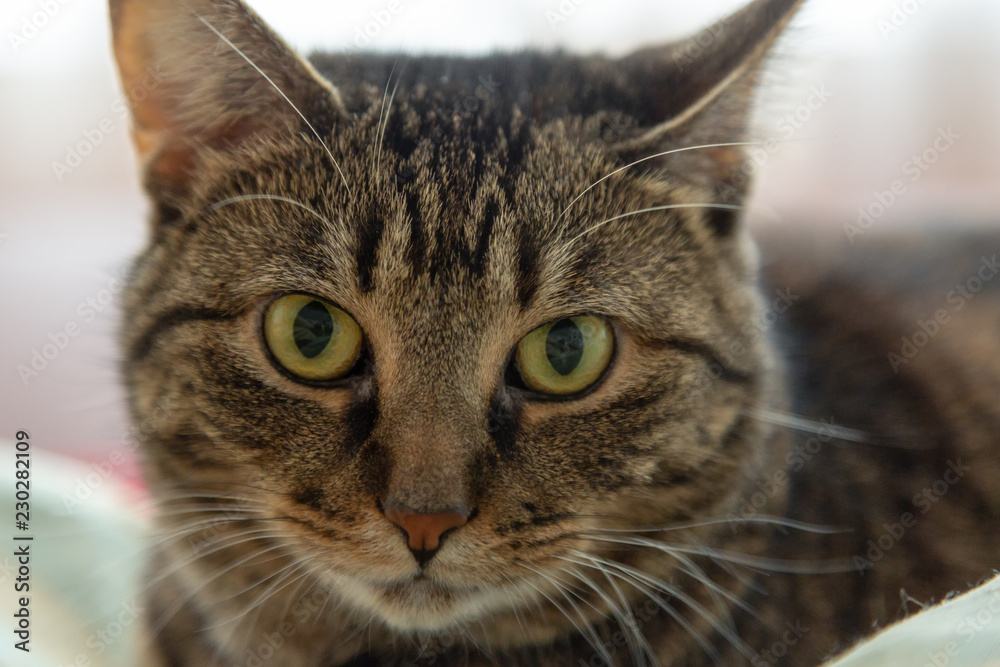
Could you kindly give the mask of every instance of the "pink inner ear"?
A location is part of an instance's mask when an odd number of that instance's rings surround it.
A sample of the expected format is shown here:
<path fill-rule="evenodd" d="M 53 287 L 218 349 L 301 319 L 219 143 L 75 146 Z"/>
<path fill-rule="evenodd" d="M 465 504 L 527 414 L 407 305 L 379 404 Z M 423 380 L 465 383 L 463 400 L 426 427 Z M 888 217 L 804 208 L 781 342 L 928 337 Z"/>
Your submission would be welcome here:
<path fill-rule="evenodd" d="M 222 128 L 187 128 L 183 131 L 175 126 L 166 124 L 159 129 L 139 128 L 138 114 L 134 133 L 136 144 L 150 176 L 160 183 L 170 183 L 179 191 L 184 189 L 183 185 L 193 170 L 199 145 L 218 148 L 239 146 L 243 141 L 267 128 L 263 123 L 247 120 Z"/>
<path fill-rule="evenodd" d="M 147 34 L 149 19 L 147 6 L 141 2 L 125 0 L 112 5 L 112 21 L 114 29 L 114 51 L 125 93 L 129 101 L 133 119 L 133 136 L 140 159 L 147 167 L 150 176 L 157 181 L 177 182 L 189 171 L 192 161 L 191 150 L 177 145 L 169 135 L 172 129 L 168 112 L 161 102 L 162 92 L 149 91 L 140 98 L 133 94 L 152 65 Z M 170 85 L 164 81 L 163 86 Z"/>
<path fill-rule="evenodd" d="M 164 24 L 157 21 L 157 11 L 150 3 L 142 0 L 119 0 L 112 5 L 114 49 L 123 87 L 133 116 L 133 135 L 139 156 L 147 171 L 147 178 L 181 192 L 194 166 L 199 145 L 220 148 L 237 146 L 253 134 L 273 128 L 275 124 L 259 114 L 259 109 L 242 117 L 221 118 L 217 115 L 200 118 L 183 118 L 178 115 L 188 91 L 183 90 L 183 84 L 162 73 L 152 86 L 149 82 L 151 72 L 158 72 L 152 31 Z"/>

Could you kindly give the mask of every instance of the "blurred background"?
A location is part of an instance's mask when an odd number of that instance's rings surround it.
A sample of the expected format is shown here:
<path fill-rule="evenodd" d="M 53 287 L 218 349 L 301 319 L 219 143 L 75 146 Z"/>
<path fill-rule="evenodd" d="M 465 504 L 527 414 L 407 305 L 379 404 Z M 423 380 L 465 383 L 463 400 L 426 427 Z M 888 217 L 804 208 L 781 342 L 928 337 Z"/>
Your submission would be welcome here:
<path fill-rule="evenodd" d="M 4 0 L 0 15 L 0 267 L 2 314 L 0 354 L 0 439 L 28 428 L 34 446 L 98 462 L 121 445 L 127 429 L 117 377 L 118 354 L 114 342 L 123 269 L 144 240 L 146 205 L 138 186 L 128 128 L 112 66 L 105 0 Z M 758 151 L 749 166 L 758 173 L 748 220 L 756 230 L 779 226 L 845 238 L 845 225 L 857 225 L 860 207 L 869 211 L 896 179 L 904 179 L 907 190 L 851 240 L 857 244 L 906 225 L 1000 226 L 1000 2 L 987 0 L 812 0 L 782 45 L 756 115 L 757 137 L 785 140 L 773 151 Z M 514 0 L 482 4 L 447 0 L 396 0 L 398 11 L 385 21 L 388 0 L 330 3 L 317 0 L 250 0 L 259 13 L 301 51 L 371 48 L 385 51 L 474 53 L 529 47 L 615 54 L 687 34 L 743 4 L 737 0 Z M 135 467 L 123 462 L 114 471 L 123 480 L 133 479 Z"/>

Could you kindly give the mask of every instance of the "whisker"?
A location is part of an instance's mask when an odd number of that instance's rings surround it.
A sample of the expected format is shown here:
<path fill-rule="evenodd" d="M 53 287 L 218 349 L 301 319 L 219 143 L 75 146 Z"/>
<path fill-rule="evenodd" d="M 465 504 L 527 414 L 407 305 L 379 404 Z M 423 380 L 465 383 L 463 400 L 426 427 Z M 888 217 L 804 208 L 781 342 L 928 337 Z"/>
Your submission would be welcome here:
<path fill-rule="evenodd" d="M 799 574 L 824 574 L 849 572 L 855 569 L 848 559 L 820 561 L 799 561 L 776 559 L 705 547 L 697 547 L 689 545 L 669 544 L 646 538 L 611 538 L 595 535 L 590 539 L 617 544 L 649 547 L 668 553 L 672 550 L 676 552 L 724 560 L 741 565 L 766 571 Z"/>
<path fill-rule="evenodd" d="M 251 622 L 246 625 L 246 632 L 244 636 L 244 645 L 248 645 L 253 635 L 253 632 L 257 625 L 263 606 L 262 604 L 258 609 Z M 277 624 L 280 628 L 284 623 L 285 616 L 292 603 L 291 599 L 289 599 L 281 619 Z M 229 640 L 232 640 L 239 628 L 239 624 L 235 624 L 230 630 L 228 634 Z M 216 656 L 221 655 L 223 645 L 220 641 L 216 648 Z M 304 575 L 297 578 L 299 587 L 305 579 L 305 575 L 309 574 L 307 571 Z M 275 591 L 273 595 L 277 595 L 280 591 Z M 289 585 L 296 582 L 293 580 Z"/>
<path fill-rule="evenodd" d="M 753 659 L 754 653 L 738 635 L 730 628 L 721 623 L 719 619 L 708 611 L 703 605 L 683 591 L 657 578 L 630 566 L 609 559 L 599 558 L 603 563 L 628 574 L 684 603 L 702 618 L 717 632 L 723 636 L 748 659 Z M 599 557 L 590 556 L 591 560 Z"/>
<path fill-rule="evenodd" d="M 619 570 L 619 572 L 607 571 L 635 588 L 665 611 L 698 643 L 716 665 L 721 661 L 717 649 L 709 643 L 702 633 L 697 630 L 692 624 L 671 605 L 661 598 L 656 592 L 656 588 L 651 589 L 639 579 L 632 576 L 625 576 L 629 573 L 623 571 L 612 561 L 581 552 L 577 552 L 578 556 L 592 563 L 594 568 L 598 562 L 609 567 Z M 673 596 L 672 592 L 664 591 L 669 595 Z"/>
<path fill-rule="evenodd" d="M 386 110 L 385 120 L 382 124 L 381 133 L 378 138 L 377 153 L 379 166 L 380 164 L 381 152 L 394 99 L 408 60 L 405 61 L 400 73 L 393 87 Z"/>
<path fill-rule="evenodd" d="M 625 636 L 629 646 L 630 653 L 635 661 L 641 666 L 646 666 L 646 655 L 653 659 L 654 663 L 658 662 L 654 652 L 646 640 L 639 627 L 633 611 L 620 588 L 603 565 L 597 565 L 596 569 L 603 575 L 618 596 L 621 606 L 615 604 L 607 593 L 588 578 L 574 571 L 569 572 L 597 593 L 607 606 L 623 630 L 628 630 Z M 562 556 L 556 556 L 561 560 L 586 567 L 590 565 Z"/>
<path fill-rule="evenodd" d="M 200 582 L 202 589 L 206 586 L 236 568 L 247 563 L 265 553 L 286 549 L 285 545 L 278 544 L 264 549 L 259 549 L 239 559 Z M 184 606 L 190 602 L 200 590 L 194 589 L 176 601 L 161 617 L 152 629 L 151 635 L 155 637 L 164 629 L 169 622 Z M 265 562 L 287 556 L 286 552 Z"/>
<path fill-rule="evenodd" d="M 333 224 L 325 217 L 310 207 L 293 199 L 277 195 L 265 194 L 255 194 L 251 195 L 242 195 L 236 196 L 222 200 L 211 205 L 207 211 L 214 211 L 224 206 L 244 201 L 261 200 L 273 200 L 288 203 L 304 210 L 326 224 L 329 228 L 333 229 Z"/>
<path fill-rule="evenodd" d="M 376 171 L 376 148 L 378 144 L 378 137 L 389 89 L 393 74 L 398 63 L 399 58 L 398 55 L 393 64 L 387 79 L 380 108 L 379 118 L 376 124 L 376 140 L 373 144 L 372 149 L 372 177 L 373 179 Z"/>
<path fill-rule="evenodd" d="M 170 542 L 179 540 L 206 529 L 207 526 L 192 529 L 184 528 L 162 535 L 148 544 L 141 544 L 134 552 L 125 554 L 118 558 L 113 559 L 103 564 L 92 572 L 89 578 L 96 582 L 110 573 L 115 572 L 122 564 L 131 562 L 142 553 L 151 551 L 156 548 Z M 227 533 L 219 538 L 234 537 L 250 533 L 246 530 Z M 139 538 L 139 543 L 143 542 L 146 538 Z M 232 522 L 235 523 L 242 522 L 242 520 Z M 248 529 L 254 527 L 249 525 Z"/>
<path fill-rule="evenodd" d="M 266 531 L 274 531 L 273 527 L 268 525 L 258 526 L 255 519 L 240 518 L 236 519 L 225 519 L 220 517 L 209 520 L 196 522 L 178 527 L 169 531 L 147 536 L 144 540 L 146 549 L 151 549 L 194 536 L 199 533 L 204 534 L 206 538 L 211 537 L 208 532 L 213 528 L 219 528 L 219 532 L 223 535 L 228 535 L 234 532 L 232 527 L 237 527 L 236 533 Z"/>
<path fill-rule="evenodd" d="M 236 616 L 223 622 L 210 626 L 200 628 L 202 631 L 221 627 L 239 620 L 256 608 L 256 612 L 250 623 L 246 624 L 247 629 L 245 643 L 252 637 L 265 603 L 293 584 L 300 586 L 302 582 L 310 573 L 307 568 L 302 567 L 306 561 L 300 558 L 284 568 L 263 578 L 237 595 L 257 586 L 264 581 L 294 566 L 293 570 L 277 580 L 254 601 L 251 606 Z M 293 576 L 302 569 L 302 574 L 292 579 L 286 584 L 278 586 L 283 580 Z M 235 624 L 229 633 L 230 639 L 240 627 Z M 291 554 L 297 556 L 308 551 L 304 549 L 300 549 Z M 279 626 L 284 623 L 284 616 L 282 616 Z M 235 596 L 216 601 L 220 602 Z"/>
<path fill-rule="evenodd" d="M 854 529 L 847 527 L 841 528 L 810 523 L 769 515 L 763 515 L 755 517 L 732 517 L 718 518 L 701 521 L 670 524 L 665 526 L 656 526 L 632 528 L 593 528 L 589 530 L 611 533 L 641 533 L 670 532 L 724 524 L 755 524 L 774 525 L 816 534 L 836 534 L 850 532 Z"/>
<path fill-rule="evenodd" d="M 326 606 L 328 605 L 334 594 L 335 590 L 332 586 L 327 585 L 328 590 L 329 589 L 327 597 L 324 599 L 324 603 L 317 612 L 315 617 L 313 621 L 312 627 L 314 627 L 325 610 Z M 318 577 L 316 581 L 319 581 Z"/>
<path fill-rule="evenodd" d="M 766 408 L 754 407 L 743 412 L 746 416 L 768 423 L 798 431 L 845 441 L 877 447 L 882 447 L 907 451 L 924 451 L 933 449 L 933 445 L 913 445 L 894 442 L 856 429 L 839 426 L 809 419 L 803 416 Z"/>
<path fill-rule="evenodd" d="M 201 627 L 201 630 L 209 630 L 221 627 L 237 621 L 260 607 L 265 601 L 278 592 L 278 586 L 285 587 L 281 584 L 302 570 L 302 561 L 294 561 L 264 576 L 248 586 L 215 602 L 221 602 L 234 599 L 248 592 L 267 581 L 277 577 L 250 605 L 234 616 L 211 625 Z M 307 576 L 309 572 L 303 572 L 296 580 L 302 576 Z"/>
<path fill-rule="evenodd" d="M 871 444 L 871 437 L 867 433 L 854 429 L 821 422 L 790 413 L 758 407 L 750 407 L 743 412 L 747 416 L 765 422 L 803 432 L 819 435 L 829 435 L 830 437 L 851 442 L 866 444 Z"/>
<path fill-rule="evenodd" d="M 231 515 L 255 515 L 262 511 L 255 508 L 242 508 L 236 505 L 228 506 L 224 504 L 212 503 L 200 503 L 202 504 L 171 507 L 169 511 L 159 510 L 154 517 L 162 523 L 167 519 L 173 521 L 180 517 L 188 517 L 196 519 L 200 515 L 213 516 L 218 521 L 223 521 Z"/>
<path fill-rule="evenodd" d="M 200 532 L 214 526 L 222 526 L 228 524 L 249 524 L 288 521 L 283 517 L 257 517 L 225 518 L 220 516 L 191 523 L 170 531 L 150 534 L 147 538 L 155 538 L 149 546 L 158 546 L 159 544 Z"/>
<path fill-rule="evenodd" d="M 694 562 L 694 560 L 683 554 L 677 553 L 670 554 L 682 565 L 681 570 L 693 578 L 707 588 L 721 611 L 727 615 L 729 623 L 732 627 L 734 623 L 729 607 L 724 604 L 722 599 L 727 600 L 755 618 L 759 617 L 755 610 L 747 603 L 739 597 L 733 594 L 708 576 L 706 572 Z"/>
<path fill-rule="evenodd" d="M 562 250 L 566 250 L 570 246 L 584 236 L 609 223 L 625 218 L 645 213 L 660 211 L 677 209 L 708 208 L 731 210 L 737 211 L 742 210 L 743 206 L 713 203 L 696 203 L 694 204 L 676 204 L 651 207 L 632 211 L 609 218 L 601 222 L 597 223 L 586 229 L 572 238 L 563 246 Z"/>
<path fill-rule="evenodd" d="M 512 590 L 520 595 L 522 604 L 526 607 L 527 601 L 522 592 L 516 589 L 512 580 L 509 575 L 501 572 L 500 577 L 508 583 L 500 587 L 507 597 L 510 604 L 510 608 L 513 613 L 517 621 L 523 637 L 527 639 L 528 635 L 519 607 L 512 596 Z"/>
<path fill-rule="evenodd" d="M 563 210 L 557 219 L 557 221 L 567 213 L 571 207 L 592 189 L 601 183 L 617 174 L 641 163 L 660 157 L 683 152 L 711 148 L 765 145 L 767 142 L 755 141 L 748 142 L 731 142 L 699 145 L 669 150 L 644 157 L 610 172 L 601 178 L 595 181 L 589 186 L 578 194 Z"/>
<path fill-rule="evenodd" d="M 337 170 L 350 196 L 354 196 L 343 172 L 326 143 L 312 124 L 298 108 L 264 71 L 259 67 L 238 47 L 204 17 L 196 13 L 197 18 L 202 22 L 239 55 L 265 79 L 299 116 L 316 137 Z"/>
<path fill-rule="evenodd" d="M 555 587 L 557 592 L 568 602 L 582 622 L 582 626 L 575 621 L 564 608 L 545 592 L 526 579 L 526 583 L 537 591 L 563 614 L 576 630 L 605 661 L 609 665 L 614 664 L 604 645 L 600 640 L 577 605 L 566 595 L 564 586 L 545 573 L 523 563 L 518 564 L 546 580 Z"/>
<path fill-rule="evenodd" d="M 532 618 L 536 618 L 540 615 L 544 615 L 541 601 L 538 596 L 533 595 L 530 600 L 523 589 L 513 577 L 509 575 L 501 575 L 509 582 L 515 592 L 519 593 L 526 609 L 532 612 Z M 531 606 L 529 610 L 529 603 Z"/>
<path fill-rule="evenodd" d="M 144 590 L 148 590 L 169 578 L 181 570 L 211 554 L 249 542 L 262 541 L 266 538 L 278 536 L 270 531 L 262 530 L 257 530 L 242 533 L 228 534 L 219 540 L 223 543 L 209 550 L 197 552 L 192 556 L 178 563 L 176 562 L 171 563 L 172 567 L 168 568 L 149 580 Z"/>

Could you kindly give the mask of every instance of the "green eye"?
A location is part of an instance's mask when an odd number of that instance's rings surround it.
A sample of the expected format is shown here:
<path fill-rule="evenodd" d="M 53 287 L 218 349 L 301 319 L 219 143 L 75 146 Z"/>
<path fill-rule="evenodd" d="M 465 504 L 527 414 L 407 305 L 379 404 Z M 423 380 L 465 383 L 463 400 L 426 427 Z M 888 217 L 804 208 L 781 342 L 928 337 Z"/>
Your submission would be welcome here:
<path fill-rule="evenodd" d="M 265 338 L 270 351 L 278 362 L 291 373 L 304 379 L 318 381 L 337 379 L 347 374 L 354 366 L 360 354 L 363 336 L 360 328 L 354 319 L 344 311 L 330 304 L 307 295 L 294 294 L 280 297 L 271 304 L 265 316 L 264 327 Z"/>
<path fill-rule="evenodd" d="M 534 330 L 519 342 L 516 349 L 517 368 L 526 386 L 530 389 L 547 394 L 564 395 L 580 392 L 598 380 L 610 363 L 614 347 L 614 338 L 610 324 L 602 318 L 591 316 L 578 316 L 556 320 Z"/>

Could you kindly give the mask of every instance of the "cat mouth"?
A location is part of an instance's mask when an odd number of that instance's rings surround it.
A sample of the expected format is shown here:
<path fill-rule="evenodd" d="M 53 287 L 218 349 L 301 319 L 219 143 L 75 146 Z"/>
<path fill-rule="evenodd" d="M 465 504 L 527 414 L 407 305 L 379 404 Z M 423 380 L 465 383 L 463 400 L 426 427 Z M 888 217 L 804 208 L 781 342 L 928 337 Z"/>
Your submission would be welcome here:
<path fill-rule="evenodd" d="M 419 600 L 438 605 L 442 605 L 466 600 L 488 592 L 489 588 L 478 585 L 468 585 L 446 581 L 421 572 L 412 576 L 397 580 L 372 584 L 372 589 L 384 598 L 405 603 Z"/>

